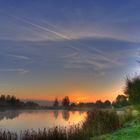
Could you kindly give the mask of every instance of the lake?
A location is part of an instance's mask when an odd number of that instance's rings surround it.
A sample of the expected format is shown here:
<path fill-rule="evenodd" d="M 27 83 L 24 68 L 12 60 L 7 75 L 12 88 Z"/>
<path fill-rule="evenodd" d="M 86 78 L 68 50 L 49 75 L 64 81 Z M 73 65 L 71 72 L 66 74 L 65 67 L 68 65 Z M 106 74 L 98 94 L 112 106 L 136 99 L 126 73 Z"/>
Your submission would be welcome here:
<path fill-rule="evenodd" d="M 55 126 L 67 126 L 75 124 L 82 122 L 85 118 L 86 116 L 86 112 L 82 111 L 76 111 L 58 110 L 9 110 L 5 111 L 0 111 L 0 129 L 5 130 L 9 130 L 13 132 L 17 131 L 16 132 L 18 133 L 23 130 L 32 129 L 36 130 L 46 128 L 51 128 Z"/>

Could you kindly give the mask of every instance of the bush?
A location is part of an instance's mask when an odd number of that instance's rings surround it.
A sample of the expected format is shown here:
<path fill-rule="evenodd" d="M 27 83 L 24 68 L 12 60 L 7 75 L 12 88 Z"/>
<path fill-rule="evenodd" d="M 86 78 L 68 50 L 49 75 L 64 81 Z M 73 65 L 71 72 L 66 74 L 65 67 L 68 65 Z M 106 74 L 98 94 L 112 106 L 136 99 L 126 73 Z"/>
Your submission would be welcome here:
<path fill-rule="evenodd" d="M 133 104 L 140 104 L 140 76 L 136 76 L 138 77 L 135 77 L 131 79 L 127 78 L 126 82 L 125 93 L 128 97 L 130 102 Z"/>
<path fill-rule="evenodd" d="M 119 128 L 122 127 L 122 124 L 119 118 L 119 117 L 115 111 L 105 111 L 99 110 L 95 110 L 91 112 L 88 112 L 86 121 L 85 121 L 83 125 L 84 125 L 84 128 L 88 128 L 92 130 L 93 130 L 92 133 L 94 136 L 97 135 L 98 135 L 110 132 Z"/>

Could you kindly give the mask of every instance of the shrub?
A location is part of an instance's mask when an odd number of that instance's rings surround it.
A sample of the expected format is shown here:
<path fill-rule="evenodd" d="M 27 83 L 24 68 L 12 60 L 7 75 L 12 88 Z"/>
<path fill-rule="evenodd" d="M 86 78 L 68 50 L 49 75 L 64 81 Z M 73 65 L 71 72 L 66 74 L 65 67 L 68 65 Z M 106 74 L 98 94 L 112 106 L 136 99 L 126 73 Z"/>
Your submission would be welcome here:
<path fill-rule="evenodd" d="M 126 82 L 125 93 L 128 97 L 130 102 L 133 104 L 140 104 L 140 76 L 136 76 L 138 77 L 135 77 L 131 79 L 127 78 Z"/>
<path fill-rule="evenodd" d="M 105 111 L 99 110 L 95 110 L 91 112 L 88 112 L 86 120 L 83 125 L 84 125 L 84 128 L 88 128 L 94 130 L 92 131 L 93 135 L 98 135 L 110 132 L 123 126 L 122 125 L 122 124 L 119 118 L 119 117 L 115 111 Z"/>

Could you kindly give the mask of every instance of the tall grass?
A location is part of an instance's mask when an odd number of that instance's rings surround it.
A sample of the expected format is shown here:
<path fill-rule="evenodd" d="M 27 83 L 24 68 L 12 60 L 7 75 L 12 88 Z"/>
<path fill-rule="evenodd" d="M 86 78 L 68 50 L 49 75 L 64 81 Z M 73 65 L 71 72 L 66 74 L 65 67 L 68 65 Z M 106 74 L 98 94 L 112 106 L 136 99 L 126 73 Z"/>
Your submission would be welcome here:
<path fill-rule="evenodd" d="M 28 130 L 24 131 L 20 136 L 22 140 L 89 140 L 90 138 L 83 130 L 80 126 L 74 125 L 76 126 L 72 125 L 74 126 L 70 126 L 68 129 L 65 127 L 56 127 L 49 129 L 45 129 L 41 131 L 41 130 L 35 131 L 31 130 L 33 131 Z"/>
<path fill-rule="evenodd" d="M 4 130 L 0 130 L 0 140 L 18 140 L 18 138 L 17 133 L 15 133 L 8 131 Z"/>
<path fill-rule="evenodd" d="M 16 133 L 13 133 L 4 131 L 0 131 L 0 140 L 90 140 L 91 137 L 110 132 L 121 127 L 122 125 L 120 121 L 119 117 L 115 111 L 107 111 L 95 110 L 87 113 L 87 116 L 85 120 L 82 124 L 74 125 L 72 125 L 68 127 L 55 127 L 53 128 L 40 130 L 40 128 L 38 131 L 30 130 L 22 131 L 20 134 L 19 138 L 18 138 Z"/>
<path fill-rule="evenodd" d="M 88 112 L 88 114 L 86 120 L 83 124 L 83 129 L 90 129 L 90 135 L 99 135 L 103 134 L 108 133 L 122 127 L 123 124 L 122 123 L 119 117 L 115 111 L 107 111 L 99 110 L 95 110 L 91 112 Z"/>

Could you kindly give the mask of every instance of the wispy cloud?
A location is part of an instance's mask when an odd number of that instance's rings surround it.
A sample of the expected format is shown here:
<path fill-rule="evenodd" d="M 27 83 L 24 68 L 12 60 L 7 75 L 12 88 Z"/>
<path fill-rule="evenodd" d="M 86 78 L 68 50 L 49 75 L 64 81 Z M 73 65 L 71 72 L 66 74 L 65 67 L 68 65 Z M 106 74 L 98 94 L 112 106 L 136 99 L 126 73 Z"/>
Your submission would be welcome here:
<path fill-rule="evenodd" d="M 47 32 L 51 33 L 67 41 L 66 47 L 70 47 L 70 48 L 75 50 L 81 53 L 84 53 L 84 55 L 87 54 L 85 55 L 90 55 L 90 53 L 81 47 L 85 47 L 85 45 L 87 49 L 89 47 L 88 45 L 84 43 L 79 40 L 74 40 L 74 43 L 75 41 L 77 45 L 73 45 L 72 42 L 73 39 L 70 37 L 68 37 L 68 36 L 56 31 L 51 29 L 35 23 L 31 21 L 24 18 L 24 19 L 20 17 L 10 14 L 5 13 L 9 16 L 13 18 L 18 21 L 25 23 L 28 25 L 32 25 L 31 26 L 44 31 Z M 97 53 L 98 53 L 108 61 L 112 61 L 113 63 L 117 63 L 115 61 L 113 62 L 113 60 L 108 58 L 108 56 L 105 56 L 105 53 L 98 49 L 93 47 L 92 50 L 96 52 Z M 88 64 L 91 64 L 91 61 L 88 61 Z M 14 57 L 18 57 L 20 56 L 16 56 Z M 49 23 L 46 24 L 50 25 Z M 20 58 L 22 57 L 23 59 L 22 55 Z M 96 65 L 98 65 L 97 62 Z M 52 26 L 54 26 L 53 24 Z"/>
<path fill-rule="evenodd" d="M 75 40 L 76 36 L 73 35 L 77 32 L 79 33 L 79 35 L 77 34 L 77 38 L 81 38 L 80 34 L 84 35 L 84 33 L 88 36 L 88 32 L 90 36 L 99 37 L 104 37 L 115 38 L 125 40 L 124 38 L 117 36 L 119 35 L 118 32 L 113 32 L 118 34 L 113 35 L 112 37 L 112 33 L 110 29 L 108 33 L 104 27 L 106 26 L 108 29 L 108 26 L 105 25 L 102 29 L 102 31 L 98 30 L 100 26 L 101 25 L 101 28 L 103 23 L 108 23 L 109 19 L 106 22 L 106 18 L 104 18 L 102 24 L 97 25 L 94 27 L 98 27 L 97 30 L 93 30 L 93 26 L 92 28 L 90 23 L 89 29 L 92 31 L 87 32 L 83 32 L 87 29 L 87 25 L 85 29 L 81 27 L 79 31 L 78 31 L 76 25 L 73 29 L 73 27 L 68 28 L 68 33 L 63 33 L 57 29 L 58 27 L 57 25 L 51 24 L 48 20 L 44 19 L 46 23 L 46 26 L 44 26 L 39 22 L 33 22 L 35 21 L 31 19 L 33 18 L 23 18 L 23 16 L 19 16 L 15 14 L 10 14 L 6 12 L 1 10 L 2 13 L 15 20 L 17 24 L 21 23 L 21 25 L 33 30 L 33 32 L 34 32 L 41 31 L 39 34 L 46 32 L 42 35 L 46 35 L 51 34 L 58 37 L 62 42 L 64 41 L 66 45 L 64 46 L 73 50 L 74 50 L 74 53 L 67 54 L 62 56 L 62 59 L 66 59 L 65 60 L 64 68 L 70 69 L 71 68 L 82 69 L 84 68 L 93 69 L 97 71 L 104 71 L 110 68 L 114 67 L 118 67 L 123 65 L 123 62 L 119 62 L 119 58 L 123 57 L 123 53 L 121 55 L 117 52 L 110 54 L 107 52 L 103 51 L 97 47 L 93 47 L 97 44 L 91 44 L 89 45 L 80 41 L 83 39 L 76 39 Z M 20 55 L 17 55 L 14 54 L 10 56 L 18 59 L 27 60 L 31 59 L 29 57 Z M 112 19 L 113 15 L 112 13 L 108 18 Z M 69 33 L 70 29 L 72 34 L 70 36 Z M 129 40 L 129 36 L 127 39 Z M 58 42 L 58 46 L 60 46 L 59 44 Z M 114 23 L 113 26 L 114 28 Z M 102 35 L 103 32 L 103 36 Z M 102 42 L 102 38 L 101 39 Z"/>
<path fill-rule="evenodd" d="M 122 50 L 118 50 L 120 49 L 115 48 L 115 50 L 110 52 L 111 51 L 105 51 L 105 56 L 107 56 L 108 57 L 104 57 L 104 55 L 99 54 L 91 52 L 91 53 L 89 52 L 88 54 L 84 53 L 72 53 L 64 56 L 64 58 L 66 61 L 64 65 L 64 68 L 67 69 L 78 69 L 79 71 L 83 70 L 83 73 L 86 69 L 89 73 L 92 73 L 97 76 L 105 76 L 105 75 L 113 72 L 114 70 L 117 71 L 124 69 L 128 69 L 130 67 L 131 63 L 132 59 L 133 61 L 132 63 L 136 63 L 136 61 L 138 57 L 138 50 L 140 49 L 135 48 L 135 49 L 126 47 L 128 48 L 126 48 Z M 128 60 L 130 60 L 131 58 L 131 61 Z"/>
<path fill-rule="evenodd" d="M 123 65 L 123 63 L 118 61 L 116 58 L 117 57 L 112 57 L 108 55 L 107 57 L 104 56 L 105 54 L 92 53 L 88 52 L 89 53 L 85 53 L 77 52 L 79 53 L 74 53 L 63 56 L 63 57 L 66 61 L 66 65 L 65 63 L 64 68 L 71 68 L 69 69 L 74 68 L 72 69 L 77 68 L 75 69 L 79 68 L 90 69 L 98 71 L 104 71 L 108 69 L 113 67 L 117 67 Z"/>
<path fill-rule="evenodd" d="M 0 69 L 0 72 L 5 72 L 3 73 L 8 72 L 8 73 L 11 72 L 9 73 L 13 72 L 19 74 L 24 75 L 30 72 L 31 71 L 20 68 L 16 68 L 18 69 Z"/>
<path fill-rule="evenodd" d="M 22 55 L 10 54 L 7 56 L 13 57 L 18 59 L 27 60 L 27 61 L 32 59 L 29 58 L 29 57 Z"/>

